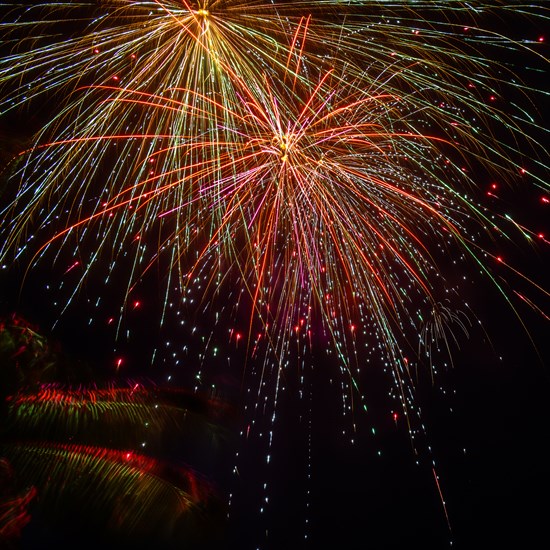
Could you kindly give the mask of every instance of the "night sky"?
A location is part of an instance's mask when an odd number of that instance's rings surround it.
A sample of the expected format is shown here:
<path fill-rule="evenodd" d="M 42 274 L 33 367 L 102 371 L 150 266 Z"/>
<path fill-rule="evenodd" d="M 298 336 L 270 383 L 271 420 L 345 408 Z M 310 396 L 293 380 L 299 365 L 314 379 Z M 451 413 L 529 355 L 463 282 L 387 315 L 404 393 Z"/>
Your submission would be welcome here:
<path fill-rule="evenodd" d="M 204 521 L 214 541 L 196 546 L 238 550 L 267 549 L 332 548 L 388 550 L 406 548 L 418 549 L 541 548 L 547 538 L 550 451 L 549 438 L 550 345 L 549 328 L 550 301 L 541 292 L 540 313 L 516 296 L 527 288 L 524 277 L 503 269 L 494 273 L 513 298 L 516 314 L 499 291 L 484 277 L 476 277 L 473 261 L 456 267 L 441 260 L 442 271 L 468 305 L 467 334 L 457 329 L 457 343 L 451 343 L 452 363 L 432 374 L 423 368 L 415 376 L 415 425 L 423 425 L 413 445 L 389 369 L 373 360 L 363 372 L 361 383 L 368 411 L 356 403 L 353 415 L 342 404 L 342 376 L 338 361 L 327 353 L 321 337 L 301 358 L 291 352 L 275 405 L 255 398 L 264 360 L 234 334 L 247 331 L 246 307 L 224 309 L 214 332 L 212 314 L 199 308 L 167 307 L 162 288 L 167 274 L 162 269 L 152 270 L 133 289 L 116 339 L 122 276 L 107 288 L 92 278 L 65 311 L 66 301 L 79 277 L 79 268 L 69 271 L 73 256 L 63 250 L 55 263 L 40 263 L 24 277 L 26 264 L 23 260 L 1 270 L 0 315 L 7 320 L 14 311 L 28 322 L 77 368 L 61 383 L 86 386 L 110 383 L 196 392 L 197 402 L 184 397 L 179 404 L 209 418 L 215 397 L 226 405 L 213 421 L 223 433 L 219 443 L 179 443 L 177 429 L 159 448 L 162 459 L 189 466 L 209 481 L 219 501 L 219 515 Z M 79 547 L 140 547 L 139 538 L 109 540 L 109 535 L 70 527 L 70 518 L 52 522 L 36 503 L 30 507 L 31 518 L 13 548 L 30 549 L 72 543 Z M 550 235 L 547 195 L 520 179 L 515 188 L 497 190 L 498 199 L 487 198 L 485 205 L 498 213 L 509 213 L 520 225 L 542 235 Z M 550 250 L 545 236 L 536 246 L 516 242 L 498 243 L 498 254 L 527 277 L 547 287 Z M 30 141 L 29 129 L 35 129 L 47 114 L 24 110 L 0 117 L 3 163 Z M 547 88 L 543 59 L 536 71 L 523 65 L 517 68 L 523 78 L 538 88 Z M 503 33 L 543 37 L 546 30 L 539 25 L 515 30 L 511 19 L 500 23 Z M 144 542 L 154 548 L 185 548 L 185 542 L 175 537 Z M 539 106 L 540 127 L 547 128 L 548 104 Z M 2 177 L 2 204 L 10 194 L 8 178 Z M 541 178 L 548 180 L 548 168 L 532 165 Z M 488 175 L 480 173 L 481 187 L 489 187 Z M 220 304 L 233 299 L 231 295 L 218 297 Z M 538 51 L 548 56 L 547 44 Z M 273 372 L 266 382 L 274 384 Z"/>

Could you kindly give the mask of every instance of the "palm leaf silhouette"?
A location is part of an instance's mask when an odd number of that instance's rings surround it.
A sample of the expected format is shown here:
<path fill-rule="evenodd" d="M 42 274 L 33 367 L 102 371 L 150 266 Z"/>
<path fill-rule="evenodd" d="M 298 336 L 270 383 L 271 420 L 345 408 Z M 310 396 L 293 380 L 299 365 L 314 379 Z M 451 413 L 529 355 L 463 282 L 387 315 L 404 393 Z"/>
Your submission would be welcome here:
<path fill-rule="evenodd" d="M 5 518 L 1 526 L 15 537 L 28 521 L 27 506 L 36 493 L 31 512 L 52 529 L 104 543 L 110 539 L 133 544 L 146 543 L 159 547 L 184 544 L 186 548 L 204 547 L 221 535 L 223 510 L 213 485 L 201 471 L 201 457 L 216 455 L 227 435 L 217 421 L 227 412 L 224 402 L 199 396 L 180 389 L 165 389 L 148 382 L 127 382 L 123 385 L 66 387 L 60 380 L 52 381 L 52 373 L 58 373 L 55 360 L 66 361 L 64 357 L 52 354 L 47 340 L 20 318 L 13 317 L 1 324 L 0 347 L 3 411 L 1 455 L 18 476 L 19 492 L 0 495 L 0 510 Z M 191 460 L 197 463 L 193 468 L 187 464 Z M 10 531 L 12 525 L 21 527 Z"/>

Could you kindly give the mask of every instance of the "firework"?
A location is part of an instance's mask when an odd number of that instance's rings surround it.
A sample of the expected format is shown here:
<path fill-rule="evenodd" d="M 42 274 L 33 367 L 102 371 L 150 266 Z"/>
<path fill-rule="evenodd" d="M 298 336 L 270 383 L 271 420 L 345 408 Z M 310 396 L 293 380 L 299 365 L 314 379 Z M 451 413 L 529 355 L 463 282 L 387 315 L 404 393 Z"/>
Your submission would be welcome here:
<path fill-rule="evenodd" d="M 4 47 L 12 52 L 0 61 L 1 104 L 7 112 L 59 95 L 64 99 L 40 131 L 34 147 L 23 154 L 12 178 L 21 181 L 17 193 L 3 212 L 1 257 L 36 261 L 73 255 L 64 272 L 79 272 L 69 304 L 93 274 L 111 284 L 120 269 L 128 273 L 120 294 L 122 313 L 132 307 L 131 292 L 155 265 L 165 274 L 165 313 L 173 296 L 196 311 L 212 310 L 216 319 L 234 314 L 245 318 L 244 332 L 229 331 L 236 345 L 242 339 L 251 357 L 264 345 L 267 358 L 259 369 L 258 402 L 262 391 L 277 396 L 283 370 L 296 347 L 302 358 L 315 342 L 326 342 L 342 366 L 344 394 L 355 395 L 366 356 L 374 346 L 391 370 L 403 409 L 410 410 L 410 371 L 413 361 L 433 366 L 434 342 L 449 351 L 457 333 L 466 333 L 467 322 L 448 300 L 457 298 L 445 276 L 452 262 L 467 262 L 491 280 L 508 301 L 511 297 L 497 270 L 508 265 L 493 249 L 494 237 L 513 240 L 518 233 L 532 244 L 536 234 L 484 205 L 485 182 L 498 180 L 498 185 L 529 179 L 530 186 L 548 192 L 542 172 L 549 166 L 535 103 L 546 94 L 513 74 L 513 60 L 528 54 L 544 65 L 547 61 L 538 51 L 539 36 L 520 41 L 481 27 L 484 18 L 510 14 L 548 19 L 546 9 L 501 2 L 388 2 L 200 3 L 103 1 L 98 6 L 51 3 L 28 9 L 15 6 L 4 24 Z M 67 17 L 80 23 L 70 38 L 57 39 Z M 262 388 L 269 366 L 277 382 L 268 391 Z M 34 30 L 32 43 L 21 36 L 28 27 Z M 533 282 L 532 288 L 547 298 L 547 292 Z M 510 58 L 510 65 L 502 64 L 502 51 Z"/>
<path fill-rule="evenodd" d="M 345 8 L 332 3 L 196 5 L 125 1 L 102 3 L 100 14 L 90 14 L 80 5 L 57 3 L 28 9 L 24 25 L 47 29 L 57 26 L 61 12 L 86 23 L 76 37 L 57 42 L 45 29 L 34 47 L 26 49 L 18 35 L 24 23 L 5 23 L 7 42 L 14 41 L 17 52 L 3 59 L 5 87 L 28 76 L 34 81 L 9 93 L 3 105 L 27 102 L 65 90 L 69 101 L 40 136 L 46 142 L 35 149 L 21 173 L 24 182 L 7 216 L 10 234 L 4 250 L 26 250 L 31 218 L 42 228 L 53 226 L 55 243 L 82 241 L 92 232 L 99 237 L 85 266 L 107 261 L 114 268 L 120 255 L 134 257 L 128 288 L 161 253 L 169 254 L 173 266 L 197 247 L 201 258 L 216 257 L 236 266 L 255 303 L 274 304 L 261 288 L 278 288 L 265 274 L 295 273 L 285 281 L 275 316 L 289 332 L 307 312 L 287 314 L 296 302 L 321 308 L 325 319 L 334 308 L 352 325 L 348 287 L 354 279 L 368 311 L 376 311 L 377 327 L 394 325 L 403 281 L 390 281 L 401 265 L 411 282 L 429 296 L 432 263 L 426 257 L 429 234 L 450 234 L 466 245 L 468 217 L 487 225 L 488 220 L 465 194 L 475 186 L 468 169 L 481 165 L 490 170 L 520 169 L 520 155 L 509 159 L 510 142 L 482 134 L 487 123 L 499 124 L 511 136 L 525 132 L 519 120 L 491 105 L 491 96 L 506 73 L 492 71 L 491 63 L 474 49 L 484 39 L 475 27 L 459 27 L 451 19 L 470 14 L 460 3 L 438 3 L 409 10 L 399 3 L 355 3 Z M 159 232 L 162 246 L 147 253 L 140 244 L 145 235 Z M 432 15 L 449 9 L 449 21 L 429 26 Z M 512 48 L 515 44 L 492 32 L 492 43 Z M 237 234 L 246 241 L 243 253 L 230 244 Z M 390 268 L 380 256 L 384 248 L 397 264 Z M 337 296 L 329 309 L 324 300 L 334 286 Z M 481 119 L 475 127 L 468 117 L 472 114 Z M 270 245 L 283 234 L 288 242 Z M 189 277 L 189 266 L 182 267 L 180 275 Z M 282 171 L 275 163 L 289 159 Z M 396 328 L 385 329 L 390 341 Z M 284 192 L 275 193 L 275 180 Z M 43 24 L 33 14 L 39 9 Z"/>

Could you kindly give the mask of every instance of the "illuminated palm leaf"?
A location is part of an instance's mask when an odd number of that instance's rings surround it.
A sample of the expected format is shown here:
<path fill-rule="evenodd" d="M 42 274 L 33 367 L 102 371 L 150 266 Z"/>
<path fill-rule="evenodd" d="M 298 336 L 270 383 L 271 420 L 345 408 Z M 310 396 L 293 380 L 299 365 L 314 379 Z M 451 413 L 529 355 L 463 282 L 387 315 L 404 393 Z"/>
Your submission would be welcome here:
<path fill-rule="evenodd" d="M 64 518 L 80 518 L 80 526 L 101 528 L 105 532 L 132 537 L 160 535 L 158 540 L 162 542 L 162 532 L 172 536 L 176 533 L 184 539 L 193 540 L 202 529 L 211 496 L 209 486 L 190 470 L 180 467 L 171 469 L 158 460 L 129 451 L 114 451 L 106 448 L 74 445 L 21 443 L 5 446 L 5 451 L 21 479 L 37 488 L 43 512 L 48 519 L 58 522 Z M 73 506 L 78 508 L 78 516 L 72 513 Z"/>

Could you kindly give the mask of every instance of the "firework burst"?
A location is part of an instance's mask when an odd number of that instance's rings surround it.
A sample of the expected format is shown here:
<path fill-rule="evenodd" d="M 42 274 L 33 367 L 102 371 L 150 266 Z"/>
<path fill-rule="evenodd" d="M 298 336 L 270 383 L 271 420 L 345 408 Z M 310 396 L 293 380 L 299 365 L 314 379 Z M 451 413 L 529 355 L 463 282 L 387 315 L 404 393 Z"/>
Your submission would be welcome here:
<path fill-rule="evenodd" d="M 217 317 L 236 311 L 246 318 L 244 339 L 250 356 L 256 354 L 260 340 L 266 351 L 257 391 L 277 395 L 282 373 L 296 345 L 302 357 L 315 341 L 328 341 L 342 366 L 345 393 L 354 394 L 359 387 L 365 344 L 374 343 L 391 371 L 404 410 L 411 408 L 411 362 L 433 366 L 435 343 L 448 350 L 469 324 L 454 305 L 458 295 L 444 276 L 451 262 L 470 261 L 510 302 L 510 294 L 494 267 L 507 265 L 492 248 L 493 238 L 514 240 L 518 232 L 532 244 L 535 233 L 484 206 L 480 180 L 510 183 L 528 177 L 532 186 L 547 193 L 547 154 L 539 136 L 547 136 L 533 105 L 545 94 L 513 74 L 513 57 L 528 54 L 546 64 L 535 37 L 520 42 L 480 25 L 488 16 L 525 15 L 547 22 L 548 10 L 511 3 L 442 1 L 421 3 L 379 1 L 266 3 L 262 2 L 186 2 L 115 0 L 96 5 L 53 3 L 27 8 L 14 5 L 3 23 L 5 56 L 0 62 L 1 105 L 7 112 L 62 95 L 63 101 L 38 134 L 34 148 L 23 153 L 11 179 L 20 181 L 16 194 L 3 211 L 1 258 L 26 258 L 31 264 L 70 251 L 80 274 L 66 305 L 95 273 L 110 282 L 121 268 L 129 273 L 120 292 L 121 312 L 130 307 L 132 291 L 155 265 L 167 274 L 165 309 L 175 290 L 180 302 L 197 301 L 196 312 L 212 309 Z M 69 38 L 57 38 L 67 16 L 79 25 Z M 269 364 L 277 381 L 270 390 L 261 390 Z M 490 56 L 502 50 L 512 58 L 508 67 Z M 548 293 L 534 282 L 531 287 L 547 299 Z M 36 37 L 31 43 L 23 35 L 30 27 Z"/>

